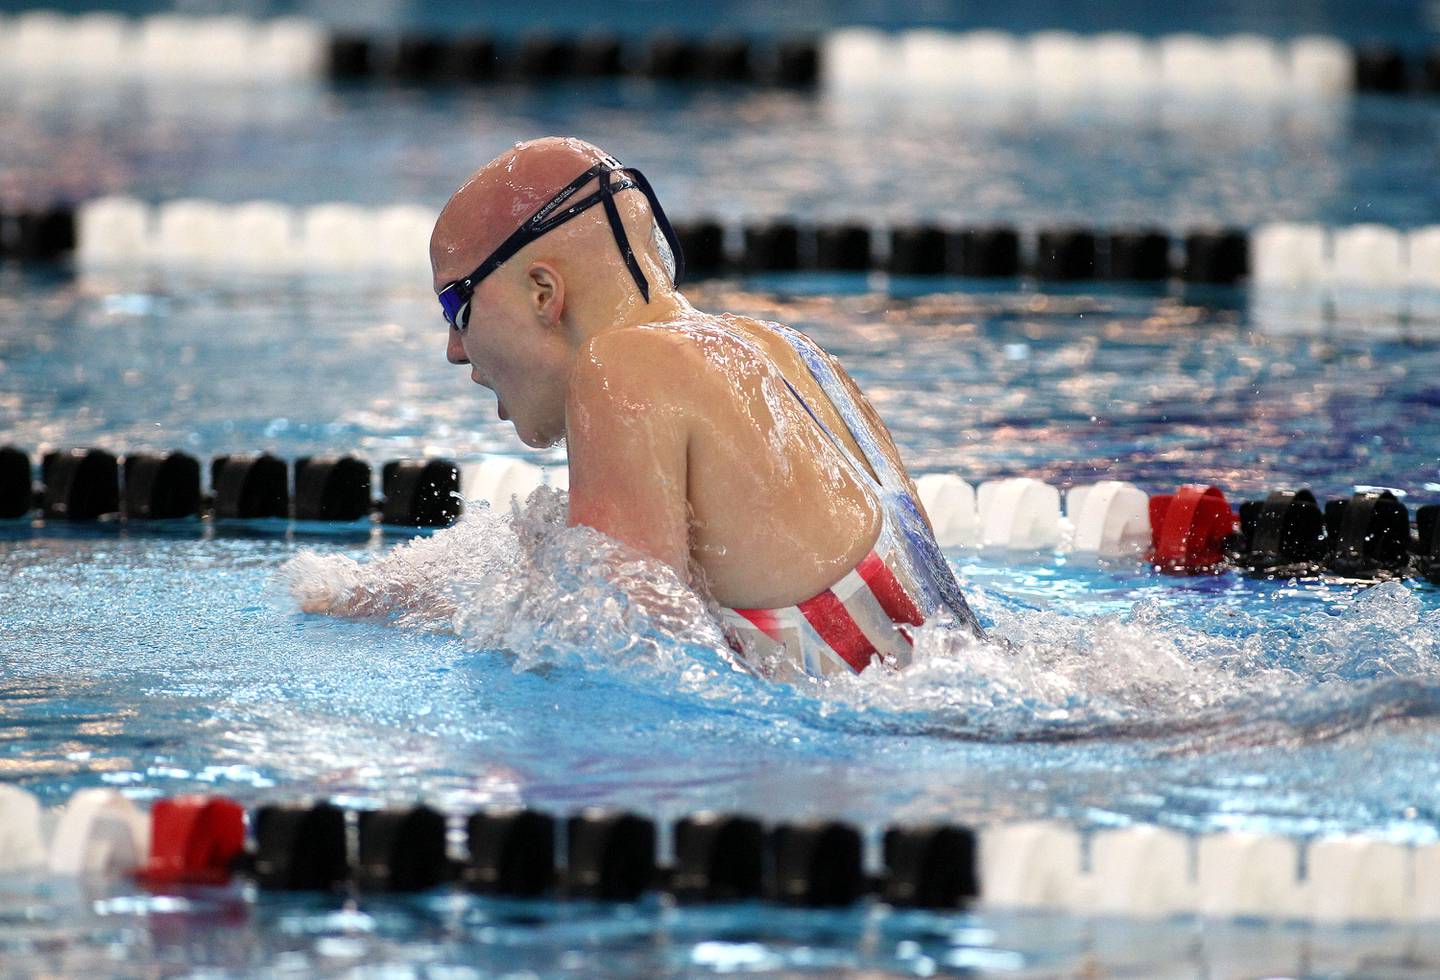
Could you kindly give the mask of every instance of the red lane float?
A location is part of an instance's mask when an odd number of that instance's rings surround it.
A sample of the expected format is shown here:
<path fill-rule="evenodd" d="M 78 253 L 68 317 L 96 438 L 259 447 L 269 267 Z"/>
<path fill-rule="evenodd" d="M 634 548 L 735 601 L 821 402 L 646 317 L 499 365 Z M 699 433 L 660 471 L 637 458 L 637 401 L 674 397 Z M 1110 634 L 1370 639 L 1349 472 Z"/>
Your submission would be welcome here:
<path fill-rule="evenodd" d="M 1204 572 L 1220 566 L 1225 560 L 1224 546 L 1227 538 L 1238 529 L 1238 518 L 1218 487 L 1194 484 L 1183 486 L 1173 495 L 1152 496 L 1149 505 L 1154 545 L 1153 562 L 1163 570 L 1181 573 Z"/>
<path fill-rule="evenodd" d="M 188 883 L 193 884 L 220 884 L 229 881 L 233 861 L 243 852 L 245 841 L 245 810 L 237 803 L 227 798 L 191 795 L 157 801 L 152 809 L 150 859 L 138 877 L 148 884 Z"/>

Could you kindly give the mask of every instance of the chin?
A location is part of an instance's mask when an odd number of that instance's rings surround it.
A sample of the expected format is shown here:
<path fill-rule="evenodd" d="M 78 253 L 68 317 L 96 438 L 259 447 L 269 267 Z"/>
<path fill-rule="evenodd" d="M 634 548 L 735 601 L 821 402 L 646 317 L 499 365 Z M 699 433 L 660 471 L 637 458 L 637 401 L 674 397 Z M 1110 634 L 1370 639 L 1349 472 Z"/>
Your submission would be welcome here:
<path fill-rule="evenodd" d="M 544 449 L 554 444 L 554 441 L 536 433 L 525 431 L 516 426 L 516 433 L 520 440 L 528 447 L 534 449 Z"/>

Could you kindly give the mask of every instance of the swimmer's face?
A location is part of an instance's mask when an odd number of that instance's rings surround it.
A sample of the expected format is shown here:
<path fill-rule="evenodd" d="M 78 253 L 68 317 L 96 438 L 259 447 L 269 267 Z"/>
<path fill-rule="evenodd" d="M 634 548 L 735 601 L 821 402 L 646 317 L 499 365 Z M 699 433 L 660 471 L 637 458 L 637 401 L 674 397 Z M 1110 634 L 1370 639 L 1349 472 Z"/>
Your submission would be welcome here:
<path fill-rule="evenodd" d="M 479 283 L 472 298 L 468 326 L 464 331 L 449 327 L 446 354 L 451 363 L 469 366 L 472 381 L 496 393 L 499 418 L 511 420 L 520 439 L 534 449 L 552 445 L 565 436 L 565 381 L 571 363 L 563 332 L 539 306 L 532 268 L 516 269 L 503 268 Z M 447 281 L 437 278 L 437 288 Z"/>

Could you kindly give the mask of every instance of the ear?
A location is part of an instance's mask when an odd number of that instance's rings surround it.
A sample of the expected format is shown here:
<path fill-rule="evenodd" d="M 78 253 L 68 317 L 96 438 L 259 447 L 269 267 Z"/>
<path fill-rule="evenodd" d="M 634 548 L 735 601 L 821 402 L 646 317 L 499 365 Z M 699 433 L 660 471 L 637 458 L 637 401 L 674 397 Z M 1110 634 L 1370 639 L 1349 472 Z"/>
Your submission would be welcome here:
<path fill-rule="evenodd" d="M 559 324 L 564 311 L 565 295 L 563 278 L 553 266 L 544 262 L 534 262 L 528 267 L 526 284 L 533 310 L 540 319 L 552 327 Z"/>

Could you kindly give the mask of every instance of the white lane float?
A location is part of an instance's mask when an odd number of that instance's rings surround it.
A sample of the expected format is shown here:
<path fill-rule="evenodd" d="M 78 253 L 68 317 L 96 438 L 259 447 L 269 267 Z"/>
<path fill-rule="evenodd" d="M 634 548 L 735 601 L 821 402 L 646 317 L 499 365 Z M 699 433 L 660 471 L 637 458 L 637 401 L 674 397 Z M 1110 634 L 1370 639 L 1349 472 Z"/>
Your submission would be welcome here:
<path fill-rule="evenodd" d="M 978 544 L 978 527 L 975 492 L 970 484 L 954 474 L 934 473 L 921 476 L 915 483 L 922 505 L 932 524 L 939 545 L 943 548 L 970 547 Z"/>
<path fill-rule="evenodd" d="M 121 196 L 107 196 L 86 201 L 77 212 L 77 261 L 82 266 L 101 267 L 133 264 L 147 254 L 151 232 L 152 210 L 138 199 Z"/>
<path fill-rule="evenodd" d="M 51 844 L 49 865 L 52 872 L 71 875 L 107 874 L 114 875 L 130 873 L 143 866 L 147 860 L 150 835 L 150 817 L 117 791 L 99 788 L 82 790 L 74 793 L 61 811 Z"/>
<path fill-rule="evenodd" d="M 379 209 L 375 215 L 375 226 L 379 264 L 393 269 L 423 272 L 429 271 L 429 242 L 437 214 L 433 209 L 416 205 L 396 205 Z"/>
<path fill-rule="evenodd" d="M 44 10 L 27 12 L 7 21 L 0 19 L 0 74 L 32 77 L 107 78 L 131 76 L 151 81 L 186 80 L 231 82 L 282 81 L 320 77 L 325 66 L 326 30 L 319 23 L 301 18 L 250 19 L 230 15 L 199 17 L 160 13 L 134 20 L 103 12 L 68 16 Z"/>
<path fill-rule="evenodd" d="M 1289 838 L 1240 832 L 1205 835 L 1197 844 L 1198 913 L 1215 918 L 1250 917 L 1288 918 L 1303 914 L 1303 896 L 1298 882 L 1299 850 Z"/>
<path fill-rule="evenodd" d="M 534 490 L 542 486 L 568 491 L 568 469 L 564 467 L 542 467 L 528 461 L 514 457 L 495 455 L 461 466 L 461 491 L 467 501 L 488 503 L 492 509 L 508 514 L 513 500 L 523 505 Z"/>
<path fill-rule="evenodd" d="M 1182 97 L 1205 96 L 1216 94 L 1225 88 L 1223 59 L 1219 43 L 1213 39 L 1196 34 L 1182 33 L 1162 37 L 1158 43 L 1161 87 L 1169 94 Z"/>
<path fill-rule="evenodd" d="M 1355 72 L 1354 55 L 1350 48 L 1336 39 L 1322 36 L 1305 36 L 1293 40 L 1289 47 L 1289 76 L 1294 89 L 1300 93 L 1313 96 L 1331 97 L 1348 93 L 1353 87 Z"/>
<path fill-rule="evenodd" d="M 957 65 L 962 53 L 959 38 L 955 33 L 936 30 L 912 30 L 903 32 L 897 37 L 895 53 L 900 75 L 907 84 L 923 92 L 943 91 L 953 85 Z"/>
<path fill-rule="evenodd" d="M 1131 483 L 1119 481 L 1102 481 L 1095 484 L 1072 487 L 1065 496 L 1066 515 L 1073 528 L 1072 550 L 1081 553 L 1090 553 L 1105 557 L 1140 557 L 1150 550 L 1152 542 L 1148 495 Z"/>
<path fill-rule="evenodd" d="M 1090 44 L 1094 63 L 1094 77 L 1099 91 L 1112 96 L 1134 96 L 1153 91 L 1158 87 L 1160 72 L 1158 57 L 1153 47 L 1137 34 L 1118 32 L 1107 32 L 1096 36 Z"/>
<path fill-rule="evenodd" d="M 1329 277 L 1337 315 L 1359 318 L 1366 327 L 1375 321 L 1397 318 L 1404 310 L 1407 267 L 1404 236 L 1396 229 L 1374 224 L 1361 224 L 1336 229 L 1332 232 Z"/>
<path fill-rule="evenodd" d="M 1151 824 L 1098 833 L 1091 842 L 1091 874 L 1094 884 L 1090 899 L 1097 912 L 1143 918 L 1162 917 L 1192 911 L 1195 906 L 1195 888 L 1190 876 L 1189 837 Z"/>
<path fill-rule="evenodd" d="M 1330 923 L 1395 921 L 1409 919 L 1412 907 L 1410 892 L 1411 849 L 1386 841 L 1360 837 L 1321 838 L 1307 850 L 1306 890 L 1308 897 L 1308 911 L 1315 920 Z"/>
<path fill-rule="evenodd" d="M 1432 328 L 1440 327 L 1440 224 L 1410 230 L 1406 239 L 1408 308 L 1413 319 Z"/>
<path fill-rule="evenodd" d="M 1421 922 L 1440 922 L 1440 842 L 1415 848 L 1411 862 L 1414 887 L 1413 900 L 1413 920 Z"/>
<path fill-rule="evenodd" d="M 1062 31 L 1045 31 L 1030 36 L 1022 46 L 1021 55 L 1024 61 L 1024 68 L 1033 78 L 1034 88 L 1039 94 L 1070 97 L 1088 93 L 1092 90 L 1096 73 L 1096 59 L 1092 44 L 1073 33 Z"/>
<path fill-rule="evenodd" d="M 977 506 L 982 546 L 1024 551 L 1034 551 L 1056 547 L 1060 542 L 1060 497 L 1058 489 L 1034 478 L 1010 478 L 981 483 L 977 491 Z"/>
<path fill-rule="evenodd" d="M 25 870 L 43 866 L 46 862 L 46 850 L 41 828 L 41 807 L 35 795 L 14 786 L 0 784 L 0 873 Z"/>
<path fill-rule="evenodd" d="M 72 26 L 67 56 L 61 67 L 74 75 L 115 74 L 125 70 L 126 54 L 132 42 L 133 28 L 128 21 L 117 15 L 105 13 L 89 13 L 77 18 Z"/>
<path fill-rule="evenodd" d="M 256 271 L 294 272 L 296 268 L 296 222 L 293 210 L 276 202 L 266 201 L 250 201 L 237 206 L 230 213 L 230 231 L 225 237 L 225 258 L 227 266 Z"/>
<path fill-rule="evenodd" d="M 1258 284 L 1284 286 L 1316 285 L 1328 279 L 1330 270 L 1326 229 L 1319 224 L 1278 222 L 1263 225 L 1251 235 L 1251 281 Z"/>
<path fill-rule="evenodd" d="M 1253 99 L 1273 99 L 1292 91 L 1294 83 L 1289 71 L 1288 59 L 1273 40 L 1253 34 L 1241 34 L 1225 38 L 1218 44 L 1222 87 L 1233 93 Z"/>
<path fill-rule="evenodd" d="M 312 269 L 346 271 L 368 268 L 377 264 L 377 228 L 374 212 L 356 205 L 341 203 L 327 203 L 303 209 L 300 215 L 299 256 L 306 267 Z"/>
<path fill-rule="evenodd" d="M 1282 223 L 1264 224 L 1251 235 L 1250 318 L 1258 329 L 1272 334 L 1303 334 L 1320 332 L 1326 327 L 1327 283 L 1330 274 L 1329 237 L 1325 228 L 1317 223 Z"/>
<path fill-rule="evenodd" d="M 1002 32 L 981 30 L 961 35 L 959 50 L 957 79 L 963 88 L 998 94 L 1014 93 L 1028 88 L 1030 76 L 1018 39 Z"/>
<path fill-rule="evenodd" d="M 1089 890 L 1082 871 L 1082 839 L 1072 827 L 1048 821 L 1035 821 L 1000 825 L 984 829 L 979 836 L 981 892 L 987 905 L 998 907 L 1041 909 L 1071 909 L 1082 905 Z"/>
<path fill-rule="evenodd" d="M 261 79 L 290 80 L 313 78 L 320 76 L 325 68 L 326 34 L 320 23 L 296 17 L 282 17 L 260 23 L 253 38 L 250 55 L 252 75 Z"/>
<path fill-rule="evenodd" d="M 227 209 L 212 201 L 196 199 L 180 199 L 162 204 L 157 210 L 148 252 L 154 262 L 165 265 L 219 264 L 227 251 L 232 231 L 228 224 Z"/>
<path fill-rule="evenodd" d="M 900 76 L 902 64 L 899 46 L 892 36 L 878 30 L 866 28 L 846 28 L 829 33 L 824 39 L 821 58 L 823 81 L 827 88 L 846 93 L 861 93 L 892 87 Z"/>

